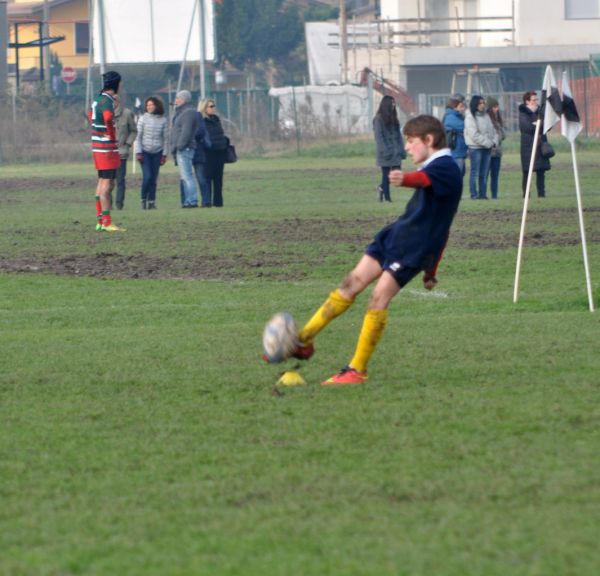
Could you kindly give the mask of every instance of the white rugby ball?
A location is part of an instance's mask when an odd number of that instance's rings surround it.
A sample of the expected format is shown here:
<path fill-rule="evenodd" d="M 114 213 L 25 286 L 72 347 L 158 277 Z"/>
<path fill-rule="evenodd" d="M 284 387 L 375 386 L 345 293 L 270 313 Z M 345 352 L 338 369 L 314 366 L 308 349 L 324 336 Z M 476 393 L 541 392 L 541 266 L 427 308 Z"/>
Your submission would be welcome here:
<path fill-rule="evenodd" d="M 298 345 L 298 336 L 296 324 L 291 314 L 284 312 L 279 312 L 272 317 L 267 323 L 264 329 L 263 336 L 263 350 L 265 359 L 270 363 L 278 363 L 282 362 L 290 357 Z"/>

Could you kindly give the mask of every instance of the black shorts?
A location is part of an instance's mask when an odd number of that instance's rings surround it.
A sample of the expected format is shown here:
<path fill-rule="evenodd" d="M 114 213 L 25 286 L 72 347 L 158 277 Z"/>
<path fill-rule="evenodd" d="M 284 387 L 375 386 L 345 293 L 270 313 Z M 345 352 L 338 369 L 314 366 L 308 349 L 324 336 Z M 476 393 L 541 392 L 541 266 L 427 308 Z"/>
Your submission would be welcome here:
<path fill-rule="evenodd" d="M 103 179 L 108 179 L 112 180 L 116 179 L 116 174 L 117 170 L 115 169 L 110 169 L 106 170 L 99 170 L 97 171 L 98 175 L 98 178 Z"/>
<path fill-rule="evenodd" d="M 392 227 L 388 226 L 381 231 L 374 239 L 372 243 L 367 246 L 365 253 L 378 261 L 383 270 L 388 271 L 394 278 L 401 288 L 408 284 L 410 281 L 422 271 L 421 269 L 402 265 L 399 259 L 395 258 L 392 254 L 387 253 L 384 245 L 386 233 Z"/>

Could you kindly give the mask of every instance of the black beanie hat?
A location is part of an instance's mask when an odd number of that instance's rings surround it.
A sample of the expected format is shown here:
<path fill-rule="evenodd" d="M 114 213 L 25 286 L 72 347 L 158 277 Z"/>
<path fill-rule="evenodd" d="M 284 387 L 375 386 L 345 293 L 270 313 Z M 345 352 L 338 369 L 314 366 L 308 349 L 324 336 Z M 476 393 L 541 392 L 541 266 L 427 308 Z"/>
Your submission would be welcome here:
<path fill-rule="evenodd" d="M 103 81 L 103 89 L 112 89 L 115 93 L 118 92 L 119 85 L 121 80 L 121 75 L 117 72 L 113 71 L 109 71 L 102 75 Z"/>

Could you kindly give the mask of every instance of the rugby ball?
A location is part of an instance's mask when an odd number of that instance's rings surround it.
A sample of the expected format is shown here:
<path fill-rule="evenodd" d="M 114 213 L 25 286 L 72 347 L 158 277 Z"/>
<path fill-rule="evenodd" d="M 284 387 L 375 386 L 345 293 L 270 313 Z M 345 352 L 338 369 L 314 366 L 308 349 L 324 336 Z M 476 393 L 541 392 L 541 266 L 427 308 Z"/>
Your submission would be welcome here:
<path fill-rule="evenodd" d="M 298 344 L 298 333 L 296 324 L 291 314 L 284 312 L 279 312 L 272 317 L 267 323 L 263 332 L 263 351 L 265 360 L 270 363 L 279 363 L 291 357 Z"/>

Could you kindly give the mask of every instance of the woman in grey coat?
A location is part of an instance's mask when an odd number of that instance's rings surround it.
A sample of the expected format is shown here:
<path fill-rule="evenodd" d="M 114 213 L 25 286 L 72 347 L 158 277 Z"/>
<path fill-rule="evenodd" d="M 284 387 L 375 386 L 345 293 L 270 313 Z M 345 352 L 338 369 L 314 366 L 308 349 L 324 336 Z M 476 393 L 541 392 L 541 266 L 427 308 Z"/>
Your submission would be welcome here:
<path fill-rule="evenodd" d="M 487 112 L 484 97 L 475 94 L 471 99 L 468 111 L 465 118 L 465 140 L 469 148 L 470 168 L 470 193 L 471 199 L 487 199 L 486 191 L 487 185 L 487 179 L 490 167 L 491 150 L 497 143 L 498 139 L 495 129 Z"/>
<path fill-rule="evenodd" d="M 395 100 L 390 96 L 386 95 L 382 99 L 377 112 L 373 120 L 373 125 L 376 147 L 376 164 L 381 168 L 382 180 L 377 189 L 380 202 L 386 201 L 391 203 L 389 177 L 390 170 L 400 169 L 402 159 L 406 158 L 406 154 L 397 113 Z"/>
<path fill-rule="evenodd" d="M 156 209 L 156 195 L 157 183 L 160 167 L 166 162 L 167 150 L 167 121 L 164 115 L 164 106 L 160 97 L 150 96 L 144 103 L 145 112 L 138 121 L 138 136 L 136 142 L 136 160 L 141 163 L 143 175 L 141 193 L 141 209 Z"/>

